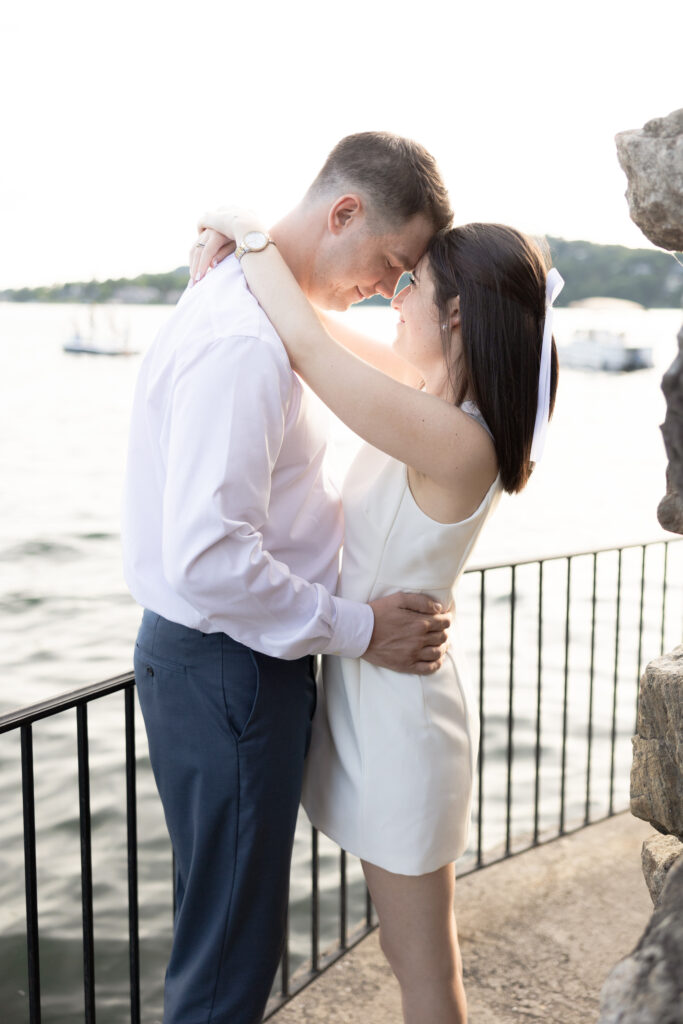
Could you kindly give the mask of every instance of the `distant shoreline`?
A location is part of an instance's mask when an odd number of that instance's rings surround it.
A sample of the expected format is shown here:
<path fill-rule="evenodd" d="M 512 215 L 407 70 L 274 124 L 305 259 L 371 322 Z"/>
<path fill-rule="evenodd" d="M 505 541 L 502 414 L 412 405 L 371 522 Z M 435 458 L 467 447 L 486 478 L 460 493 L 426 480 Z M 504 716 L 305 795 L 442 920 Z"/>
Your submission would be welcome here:
<path fill-rule="evenodd" d="M 683 304 L 683 267 L 666 252 L 646 249 L 632 249 L 616 245 L 600 245 L 585 241 L 572 241 L 547 237 L 553 261 L 566 280 L 566 285 L 556 304 L 562 306 L 594 296 L 632 300 L 647 308 L 680 308 Z M 30 288 L 0 290 L 0 301 L 14 302 L 162 304 L 175 304 L 186 287 L 189 273 L 188 267 L 179 267 L 172 271 L 160 274 L 145 274 L 132 278 L 109 279 L 104 281 L 75 282 Z M 388 305 L 389 300 L 376 295 L 362 304 L 367 305 Z"/>

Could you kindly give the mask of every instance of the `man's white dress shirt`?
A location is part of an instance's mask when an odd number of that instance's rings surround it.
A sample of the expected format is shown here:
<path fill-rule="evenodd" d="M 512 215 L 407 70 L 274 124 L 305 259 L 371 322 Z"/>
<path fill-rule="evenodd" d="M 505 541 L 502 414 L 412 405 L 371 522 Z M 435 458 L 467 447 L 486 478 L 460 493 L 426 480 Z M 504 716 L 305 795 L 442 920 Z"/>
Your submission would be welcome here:
<path fill-rule="evenodd" d="M 230 256 L 184 295 L 142 362 L 134 400 L 123 506 L 122 535 L 125 579 L 136 602 L 168 619 L 203 632 L 223 632 L 257 651 L 288 660 L 319 652 L 358 657 L 367 649 L 374 625 L 371 607 L 333 596 L 337 583 L 343 524 L 339 498 L 326 480 L 323 468 L 325 444 L 315 404 L 294 374 L 277 333 L 247 287 L 238 261 Z"/>

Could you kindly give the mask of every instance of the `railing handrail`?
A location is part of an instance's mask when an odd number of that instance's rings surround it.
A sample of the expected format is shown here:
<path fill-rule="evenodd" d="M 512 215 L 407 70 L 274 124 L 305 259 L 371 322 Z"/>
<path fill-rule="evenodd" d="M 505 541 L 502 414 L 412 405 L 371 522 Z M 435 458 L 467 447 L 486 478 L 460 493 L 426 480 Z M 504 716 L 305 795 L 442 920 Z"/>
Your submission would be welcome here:
<path fill-rule="evenodd" d="M 683 541 L 682 537 L 672 535 L 671 537 L 663 536 L 648 540 L 585 550 L 581 550 L 538 556 L 513 562 L 489 563 L 483 562 L 470 565 L 465 569 L 464 574 L 492 570 L 516 567 L 526 565 L 550 562 L 550 561 L 584 557 L 607 553 L 617 553 L 627 550 L 648 547 L 659 544 L 679 543 Z"/>
<path fill-rule="evenodd" d="M 31 723 L 69 709 L 75 708 L 94 699 L 116 692 L 134 684 L 135 678 L 132 670 L 122 674 L 93 684 L 89 684 L 69 691 L 57 694 L 50 698 L 6 712 L 0 716 L 0 734 L 20 726 Z"/>
<path fill-rule="evenodd" d="M 34 722 L 62 711 L 74 708 L 87 701 L 116 692 L 134 683 L 134 673 L 130 671 L 118 676 L 71 690 L 33 704 L 20 707 L 0 715 L 0 734 L 25 724 Z M 648 547 L 657 544 L 679 543 L 682 539 L 674 535 L 670 538 L 666 536 L 650 540 L 611 547 L 598 548 L 587 551 L 573 551 L 510 562 L 474 565 L 465 569 L 465 574 L 541 563 L 572 558 L 586 557 L 609 552 L 619 553 L 625 550 Z"/>

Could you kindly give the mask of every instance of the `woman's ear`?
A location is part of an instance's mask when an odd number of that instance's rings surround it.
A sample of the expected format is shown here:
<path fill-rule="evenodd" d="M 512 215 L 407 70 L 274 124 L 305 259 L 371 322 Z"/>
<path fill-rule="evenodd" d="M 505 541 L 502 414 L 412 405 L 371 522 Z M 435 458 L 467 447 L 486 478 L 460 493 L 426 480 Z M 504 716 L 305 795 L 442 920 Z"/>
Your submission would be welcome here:
<path fill-rule="evenodd" d="M 361 197 L 355 194 L 345 194 L 337 199 L 331 207 L 328 216 L 328 230 L 333 234 L 339 234 L 345 229 L 364 217 L 364 207 Z"/>
<path fill-rule="evenodd" d="M 452 329 L 460 329 L 460 317 L 459 296 L 456 296 L 449 305 L 449 322 Z"/>

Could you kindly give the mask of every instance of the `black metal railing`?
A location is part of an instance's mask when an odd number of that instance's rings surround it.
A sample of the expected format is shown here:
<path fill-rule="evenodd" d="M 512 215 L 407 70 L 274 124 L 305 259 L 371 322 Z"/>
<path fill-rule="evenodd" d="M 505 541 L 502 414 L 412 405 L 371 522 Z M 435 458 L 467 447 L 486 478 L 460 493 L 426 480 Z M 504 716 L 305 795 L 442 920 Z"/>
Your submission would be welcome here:
<path fill-rule="evenodd" d="M 139 937 L 137 877 L 137 834 L 134 696 L 135 675 L 128 673 L 118 677 L 78 689 L 0 716 L 0 734 L 19 728 L 21 736 L 22 784 L 28 971 L 29 1021 L 33 1024 L 41 1024 L 41 1001 L 36 844 L 34 758 L 33 753 L 33 726 L 40 720 L 75 709 L 77 720 L 77 750 L 81 860 L 81 885 L 83 956 L 84 1019 L 89 1024 L 94 1024 L 96 1018 L 95 997 L 93 893 L 88 725 L 88 705 L 93 701 L 125 689 L 125 726 L 126 746 L 125 763 L 127 794 L 129 952 L 130 974 L 130 1024 L 140 1024 Z"/>
<path fill-rule="evenodd" d="M 643 653 L 648 659 L 681 641 L 683 614 L 683 545 L 673 539 L 643 544 L 470 569 L 459 584 L 457 618 L 471 639 L 467 646 L 477 668 L 481 741 L 473 817 L 474 839 L 458 866 L 460 876 L 609 816 L 626 807 L 630 742 L 636 712 Z M 127 980 L 120 978 L 120 989 L 127 988 L 125 1019 L 136 1024 L 141 1020 L 141 968 L 138 859 L 145 856 L 145 845 L 138 846 L 138 783 L 136 777 L 136 715 L 132 672 L 0 716 L 0 733 L 20 732 L 21 750 L 28 998 L 25 1017 L 32 1024 L 41 1022 L 41 982 L 34 745 L 35 723 L 75 710 L 81 864 L 83 1019 L 89 1024 L 96 1022 L 97 990 L 95 980 L 97 942 L 93 868 L 88 713 L 91 703 L 121 691 L 124 701 L 127 889 Z M 268 1007 L 268 1016 L 374 928 L 373 910 L 357 861 L 303 823 L 296 838 L 300 848 L 309 835 L 310 853 L 299 855 L 299 867 L 308 860 L 311 880 L 304 898 L 293 891 L 290 931 L 277 983 Z M 174 895 L 168 885 L 169 929 Z M 304 924 L 307 903 L 310 923 Z"/>

